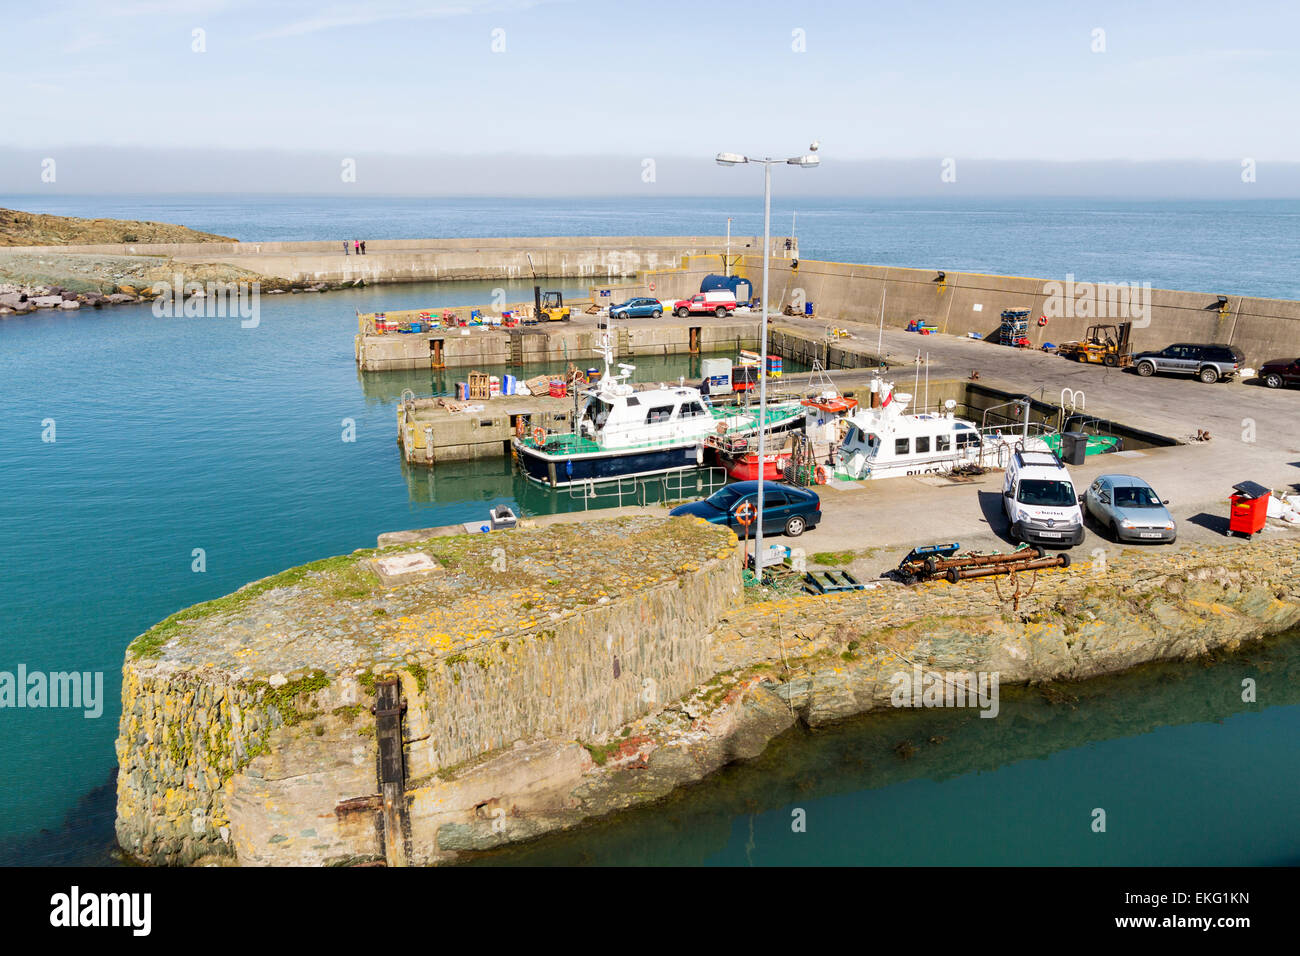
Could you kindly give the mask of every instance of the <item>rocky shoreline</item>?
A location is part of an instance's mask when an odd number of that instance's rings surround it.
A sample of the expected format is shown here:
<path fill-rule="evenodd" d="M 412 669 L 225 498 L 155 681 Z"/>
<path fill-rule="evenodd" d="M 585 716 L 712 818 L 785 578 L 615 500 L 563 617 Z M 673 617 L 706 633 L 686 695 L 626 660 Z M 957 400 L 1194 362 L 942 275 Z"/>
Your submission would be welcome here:
<path fill-rule="evenodd" d="M 127 283 L 119 284 L 105 283 L 111 291 L 78 290 L 57 285 L 27 284 L 0 281 L 0 318 L 25 315 L 43 310 L 72 311 L 87 308 L 135 304 L 151 301 L 163 294 L 156 285 L 140 287 Z M 232 279 L 199 281 L 186 278 L 185 282 L 195 281 L 204 286 L 203 298 L 212 294 L 212 284 L 218 281 L 223 287 L 231 285 L 246 293 L 254 289 L 264 295 L 319 293 L 366 285 L 361 281 L 346 283 L 308 283 L 270 277 L 249 278 L 243 275 Z"/>

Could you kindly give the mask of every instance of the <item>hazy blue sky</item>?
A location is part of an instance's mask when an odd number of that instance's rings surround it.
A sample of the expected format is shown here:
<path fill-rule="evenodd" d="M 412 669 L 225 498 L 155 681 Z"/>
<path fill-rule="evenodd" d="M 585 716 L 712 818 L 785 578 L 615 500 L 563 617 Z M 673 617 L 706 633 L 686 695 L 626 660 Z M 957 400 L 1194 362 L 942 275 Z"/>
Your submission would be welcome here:
<path fill-rule="evenodd" d="M 538 179 L 537 192 L 611 188 L 642 192 L 644 159 L 666 170 L 676 158 L 700 158 L 680 188 L 727 189 L 738 173 L 708 166 L 716 150 L 799 152 L 817 137 L 827 166 L 858 160 L 915 160 L 918 180 L 938 187 L 941 160 L 954 159 L 960 185 L 965 162 L 994 159 L 1058 162 L 1192 160 L 1232 183 L 1246 158 L 1257 161 L 1260 193 L 1269 192 L 1265 170 L 1300 159 L 1300 4 L 1294 2 L 996 3 L 587 2 L 583 0 L 469 0 L 318 2 L 116 0 L 19 4 L 4 0 L 5 46 L 0 191 L 38 191 L 41 158 L 75 157 L 84 188 L 150 189 L 160 178 L 146 157 L 182 165 L 160 177 L 205 188 L 231 168 L 230 188 L 258 188 L 256 169 L 264 156 L 268 183 L 286 175 L 306 192 L 335 189 L 342 159 L 393 154 L 444 159 L 454 175 L 423 190 L 488 192 L 500 176 L 503 193 L 531 192 L 517 178 Z M 356 188 L 391 192 L 369 165 L 359 163 Z M 588 157 L 583 163 L 522 163 L 528 156 Z M 56 188 L 76 189 L 65 163 Z M 464 157 L 505 157 L 479 166 Z"/>

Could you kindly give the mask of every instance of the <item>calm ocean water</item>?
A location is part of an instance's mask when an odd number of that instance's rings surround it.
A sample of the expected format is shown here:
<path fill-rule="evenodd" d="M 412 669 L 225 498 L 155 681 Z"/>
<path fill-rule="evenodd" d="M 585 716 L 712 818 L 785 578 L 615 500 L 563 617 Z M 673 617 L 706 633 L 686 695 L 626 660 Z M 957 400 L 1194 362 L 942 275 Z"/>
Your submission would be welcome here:
<path fill-rule="evenodd" d="M 426 394 L 443 384 L 426 372 L 360 376 L 352 360 L 353 311 L 485 301 L 489 283 L 383 287 L 314 296 L 265 297 L 258 329 L 241 329 L 237 320 L 158 319 L 144 306 L 0 321 L 0 670 L 103 671 L 107 698 L 101 718 L 54 710 L 0 710 L 0 862 L 106 862 L 112 842 L 112 770 L 122 652 L 131 638 L 171 612 L 294 564 L 371 545 L 381 531 L 470 521 L 501 500 L 535 512 L 574 507 L 573 501 L 524 487 L 503 464 L 482 463 L 435 473 L 404 471 L 394 444 L 393 404 L 405 386 Z M 1049 720 L 1029 701 L 1003 718 L 944 730 L 946 717 L 912 727 L 855 723 L 781 752 L 806 770 L 761 798 L 761 779 L 734 775 L 575 841 L 539 844 L 499 862 L 1025 862 L 1263 863 L 1300 860 L 1300 829 L 1294 796 L 1300 789 L 1300 709 L 1293 695 L 1263 693 L 1255 709 L 1230 705 L 1244 666 L 1293 674 L 1284 648 L 1244 662 L 1147 684 L 1118 682 L 1106 705 Z M 1298 203 L 1163 204 L 1019 202 L 957 204 L 801 201 L 797 228 L 807 257 L 1078 278 L 1149 281 L 1156 286 L 1296 297 Z M 166 220 L 249 239 L 518 234 L 721 233 L 728 214 L 738 235 L 762 229 L 753 206 L 727 200 L 331 200 L 304 198 L 0 197 L 0 205 L 62 214 Z M 1004 754 L 902 773 L 875 755 L 896 731 L 922 739 L 944 734 L 967 751 Z M 1105 843 L 1062 835 L 1094 806 L 1119 807 L 1122 820 Z M 794 800 L 817 822 L 799 843 L 784 838 Z M 641 365 L 647 375 L 698 374 L 689 359 Z M 344 418 L 356 422 L 356 442 L 341 442 Z M 196 548 L 206 551 L 205 573 L 190 570 Z M 1198 673 L 1220 674 L 1222 686 L 1189 681 Z M 777 205 L 776 232 L 788 230 L 789 210 Z M 41 441 L 46 419 L 54 419 L 57 441 Z M 1124 724 L 1127 711 L 1150 713 L 1149 721 Z"/>

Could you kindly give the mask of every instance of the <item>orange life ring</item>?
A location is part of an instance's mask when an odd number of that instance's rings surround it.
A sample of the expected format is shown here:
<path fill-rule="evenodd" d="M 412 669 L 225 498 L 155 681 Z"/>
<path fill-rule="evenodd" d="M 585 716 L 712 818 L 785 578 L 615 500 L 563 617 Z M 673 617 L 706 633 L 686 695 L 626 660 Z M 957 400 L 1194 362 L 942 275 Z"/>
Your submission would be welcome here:
<path fill-rule="evenodd" d="M 1045 314 L 1041 314 L 1039 318 L 1037 323 L 1040 327 L 1044 327 L 1048 325 L 1048 319 Z"/>
<path fill-rule="evenodd" d="M 735 515 L 738 522 L 743 526 L 747 527 L 754 522 L 755 509 L 754 505 L 748 501 L 744 501 L 736 510 Z"/>
<path fill-rule="evenodd" d="M 543 447 L 546 439 L 546 432 L 542 427 L 538 426 L 533 429 L 532 435 L 535 445 L 539 447 Z"/>

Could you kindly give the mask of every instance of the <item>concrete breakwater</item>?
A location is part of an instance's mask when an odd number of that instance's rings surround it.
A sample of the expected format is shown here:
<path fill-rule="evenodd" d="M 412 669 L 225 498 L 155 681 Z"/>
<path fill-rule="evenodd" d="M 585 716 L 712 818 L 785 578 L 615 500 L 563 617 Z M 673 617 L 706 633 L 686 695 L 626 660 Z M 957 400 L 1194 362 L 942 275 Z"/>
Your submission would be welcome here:
<path fill-rule="evenodd" d="M 439 537 L 317 562 L 174 616 L 134 641 L 124 667 L 117 830 L 123 847 L 147 862 L 180 864 L 217 856 L 245 864 L 434 863 L 525 839 L 660 797 L 734 760 L 752 757 L 796 721 L 813 727 L 891 704 L 895 672 L 996 672 L 1004 684 L 1086 678 L 1153 660 L 1190 658 L 1293 627 L 1300 619 L 1296 545 L 1284 541 L 1163 553 L 1123 551 L 1101 567 L 1080 563 L 1013 582 L 944 583 L 746 604 L 740 599 L 738 546 L 730 532 L 692 520 L 640 517 L 489 535 Z M 425 553 L 433 568 L 373 561 Z"/>
<path fill-rule="evenodd" d="M 39 256 L 50 261 L 104 258 L 114 267 L 120 260 L 149 259 L 164 261 L 174 271 L 201 266 L 220 267 L 286 283 L 339 285 L 475 279 L 527 279 L 531 277 L 611 279 L 635 275 L 641 271 L 680 267 L 688 257 L 710 257 L 720 266 L 727 247 L 727 238 L 694 236 L 602 237 L 591 236 L 446 239 L 368 239 L 366 255 L 344 254 L 343 241 L 126 243 L 6 247 L 0 257 L 0 269 L 7 258 Z M 732 237 L 730 247 L 735 254 L 761 249 L 761 239 Z M 785 255 L 784 238 L 772 238 L 773 255 Z"/>
<path fill-rule="evenodd" d="M 1300 301 L 1151 288 L 1136 276 L 1126 285 L 959 272 L 937 268 L 909 268 L 805 260 L 771 259 L 769 265 L 769 308 L 777 313 L 789 305 L 800 315 L 810 301 L 818 318 L 829 324 L 848 321 L 874 327 L 882 317 L 886 328 L 902 328 L 914 319 L 938 325 L 940 332 L 960 336 L 975 332 L 987 339 L 995 335 L 1003 309 L 1030 309 L 1029 337 L 1032 347 L 1084 338 L 1088 325 L 1132 320 L 1134 350 L 1161 348 L 1175 342 L 1216 342 L 1241 346 L 1250 365 L 1295 354 L 1300 340 Z M 705 258 L 688 260 L 682 268 L 647 272 L 639 279 L 647 288 L 652 284 L 662 298 L 696 292 L 703 277 L 716 269 L 715 261 Z M 746 255 L 737 259 L 732 272 L 757 282 L 762 270 L 762 257 Z M 1046 325 L 1037 324 L 1038 316 L 1047 316 Z"/>

